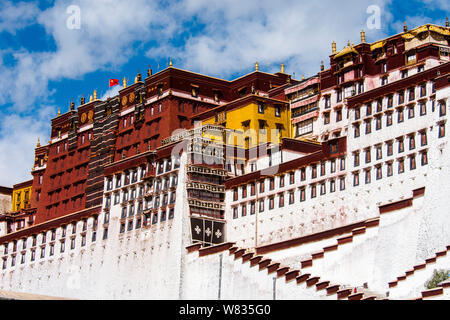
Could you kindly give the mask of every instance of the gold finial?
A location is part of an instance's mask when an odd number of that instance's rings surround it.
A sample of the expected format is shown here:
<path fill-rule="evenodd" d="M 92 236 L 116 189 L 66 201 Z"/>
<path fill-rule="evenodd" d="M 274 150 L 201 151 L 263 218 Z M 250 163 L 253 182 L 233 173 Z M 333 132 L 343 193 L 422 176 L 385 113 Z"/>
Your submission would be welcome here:
<path fill-rule="evenodd" d="M 169 67 L 173 67 L 173 63 L 171 58 L 169 58 Z"/>
<path fill-rule="evenodd" d="M 446 17 L 446 21 L 445 26 L 448 27 L 449 27 L 449 22 L 448 17 Z"/>
<path fill-rule="evenodd" d="M 93 97 L 94 96 L 90 95 L 90 99 L 89 102 L 92 102 L 93 101 Z"/>
<path fill-rule="evenodd" d="M 81 101 L 81 105 L 84 105 L 85 104 L 85 100 L 84 96 L 82 96 Z"/>
<path fill-rule="evenodd" d="M 123 79 L 123 88 L 126 88 L 127 86 L 127 81 L 125 76 Z"/>
<path fill-rule="evenodd" d="M 366 42 L 365 33 L 364 29 L 363 29 L 360 34 L 361 34 L 361 43 L 365 43 Z"/>
<path fill-rule="evenodd" d="M 58 108 L 57 116 L 60 116 L 61 114 L 60 108 Z"/>
<path fill-rule="evenodd" d="M 285 71 L 285 66 L 283 62 L 281 65 L 281 73 L 283 73 L 284 75 Z"/>
<path fill-rule="evenodd" d="M 336 47 L 336 43 L 334 40 L 332 43 L 332 53 L 335 54 L 337 52 Z"/>
<path fill-rule="evenodd" d="M 305 75 L 303 74 L 302 76 L 302 80 L 305 80 Z"/>
<path fill-rule="evenodd" d="M 75 106 L 73 99 L 70 105 L 70 110 L 73 111 L 75 107 Z"/>
<path fill-rule="evenodd" d="M 255 64 L 255 71 L 259 71 L 259 64 L 257 61 Z"/>
<path fill-rule="evenodd" d="M 38 136 L 37 143 L 36 147 L 40 147 L 41 146 L 40 143 L 40 139 Z"/>
<path fill-rule="evenodd" d="M 350 47 L 350 41 L 348 39 L 347 46 Z"/>
<path fill-rule="evenodd" d="M 93 99 L 96 100 L 97 100 L 97 92 L 98 91 L 94 90 L 93 95 Z"/>
<path fill-rule="evenodd" d="M 403 31 L 405 32 L 409 31 L 408 30 L 406 23 L 406 21 L 404 22 Z"/>
<path fill-rule="evenodd" d="M 142 80 L 140 72 L 139 71 L 136 77 L 135 83 L 140 82 Z"/>
<path fill-rule="evenodd" d="M 149 67 L 147 71 L 147 75 L 148 77 L 152 76 L 152 70 L 149 64 Z"/>
<path fill-rule="evenodd" d="M 322 59 L 321 64 L 321 71 L 324 71 L 324 63 Z"/>

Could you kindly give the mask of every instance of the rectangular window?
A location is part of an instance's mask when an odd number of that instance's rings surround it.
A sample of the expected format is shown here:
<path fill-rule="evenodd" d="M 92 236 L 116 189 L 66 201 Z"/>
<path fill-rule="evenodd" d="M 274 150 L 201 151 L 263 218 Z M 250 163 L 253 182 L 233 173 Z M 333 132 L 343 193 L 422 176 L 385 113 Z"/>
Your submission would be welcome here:
<path fill-rule="evenodd" d="M 359 173 L 357 172 L 358 173 L 354 173 L 353 176 L 353 185 L 355 186 L 359 186 Z"/>
<path fill-rule="evenodd" d="M 445 137 L 445 124 L 443 123 L 439 125 L 439 133 L 438 137 L 440 138 Z"/>
<path fill-rule="evenodd" d="M 301 181 L 305 181 L 306 179 L 306 168 L 301 168 L 300 173 Z"/>
<path fill-rule="evenodd" d="M 322 195 L 326 194 L 326 184 L 324 181 L 322 184 L 321 182 L 320 189 L 320 194 Z"/>
<path fill-rule="evenodd" d="M 316 185 L 312 185 L 311 188 L 311 198 L 315 198 L 316 196 Z"/>
<path fill-rule="evenodd" d="M 414 136 L 410 136 L 409 139 L 409 150 L 414 150 L 415 148 L 415 138 Z"/>
<path fill-rule="evenodd" d="M 390 112 L 386 114 L 386 126 L 388 127 L 392 125 L 393 121 L 392 112 Z"/>
<path fill-rule="evenodd" d="M 279 176 L 279 187 L 282 188 L 284 187 L 285 183 L 285 176 L 283 175 L 281 176 Z"/>
<path fill-rule="evenodd" d="M 372 106 L 373 105 L 369 104 L 366 106 L 366 116 L 370 116 L 372 113 Z"/>
<path fill-rule="evenodd" d="M 324 118 L 324 123 L 325 125 L 330 123 L 330 112 L 326 112 L 323 114 Z"/>
<path fill-rule="evenodd" d="M 366 149 L 365 152 L 365 162 L 366 164 L 371 162 L 371 149 Z"/>
<path fill-rule="evenodd" d="M 340 181 L 340 189 L 341 191 L 345 190 L 345 178 L 343 177 L 339 179 Z"/>
<path fill-rule="evenodd" d="M 279 194 L 279 208 L 285 207 L 284 206 L 284 194 Z"/>
<path fill-rule="evenodd" d="M 355 124 L 354 127 L 354 138 L 358 138 L 360 135 L 360 126 L 359 124 Z"/>
<path fill-rule="evenodd" d="M 259 200 L 259 212 L 264 212 L 264 199 L 260 199 L 262 200 Z"/>
<path fill-rule="evenodd" d="M 425 103 L 421 103 L 419 104 L 420 116 L 426 115 L 426 105 Z"/>
<path fill-rule="evenodd" d="M 410 159 L 410 170 L 415 170 L 416 168 L 416 160 L 415 156 L 411 156 Z"/>
<path fill-rule="evenodd" d="M 446 104 L 441 102 L 439 104 L 439 111 L 440 117 L 445 116 L 446 114 Z"/>
<path fill-rule="evenodd" d="M 296 173 L 292 172 L 289 174 L 289 178 L 290 184 L 294 184 L 295 182 L 295 174 Z"/>
<path fill-rule="evenodd" d="M 335 180 L 333 179 L 334 180 L 330 180 L 330 193 L 336 192 L 335 191 Z"/>
<path fill-rule="evenodd" d="M 414 106 L 410 106 L 409 108 L 408 106 L 408 119 L 414 118 Z"/>
<path fill-rule="evenodd" d="M 402 153 L 404 150 L 404 141 L 403 139 L 399 139 L 398 142 L 398 153 Z"/>
<path fill-rule="evenodd" d="M 274 178 L 270 178 L 269 181 L 269 190 L 274 190 Z"/>
<path fill-rule="evenodd" d="M 289 195 L 289 203 L 290 205 L 294 203 L 295 199 L 295 194 L 294 192 L 290 192 Z"/>
<path fill-rule="evenodd" d="M 336 160 L 334 159 L 330 161 L 330 171 L 331 173 L 335 173 L 336 171 Z"/>
<path fill-rule="evenodd" d="M 311 168 L 311 178 L 314 179 L 317 177 L 317 165 L 313 165 Z"/>
<path fill-rule="evenodd" d="M 365 170 L 365 182 L 366 184 L 370 184 L 371 180 L 371 170 Z"/>
<path fill-rule="evenodd" d="M 376 159 L 378 160 L 382 159 L 382 146 L 380 145 L 381 146 L 376 146 Z"/>
<path fill-rule="evenodd" d="M 360 118 L 360 108 L 356 108 L 355 111 L 355 120 L 361 119 Z"/>
<path fill-rule="evenodd" d="M 424 166 L 428 164 L 428 161 L 427 152 L 422 152 L 421 155 L 421 165 Z"/>
<path fill-rule="evenodd" d="M 305 188 L 302 188 L 300 191 L 300 202 L 304 202 L 306 199 L 306 193 Z"/>
<path fill-rule="evenodd" d="M 345 169 L 345 157 L 341 157 L 340 160 L 340 171 L 346 170 Z"/>
<path fill-rule="evenodd" d="M 360 158 L 359 153 L 360 152 L 356 153 L 353 154 L 354 158 L 354 167 L 356 167 L 360 165 Z"/>
<path fill-rule="evenodd" d="M 233 209 L 233 219 L 237 219 L 238 217 L 238 209 L 239 208 L 235 207 Z"/>
<path fill-rule="evenodd" d="M 399 159 L 398 162 L 398 172 L 399 174 L 404 172 L 404 159 Z"/>
<path fill-rule="evenodd" d="M 387 176 L 389 177 L 393 175 L 393 166 L 391 162 L 390 162 L 388 163 L 387 164 Z"/>
<path fill-rule="evenodd" d="M 377 167 L 376 168 L 376 179 L 378 180 L 382 179 L 382 168 L 383 167 L 379 166 Z"/>
<path fill-rule="evenodd" d="M 247 205 L 245 204 L 244 203 L 241 207 L 241 216 L 244 217 L 247 215 Z"/>
<path fill-rule="evenodd" d="M 370 134 L 371 132 L 371 122 L 372 121 L 368 120 L 366 121 L 365 122 L 366 127 L 365 132 L 366 134 Z"/>
<path fill-rule="evenodd" d="M 256 211 L 255 210 L 255 203 L 254 201 L 250 203 L 250 214 L 253 215 L 254 215 Z"/>
<path fill-rule="evenodd" d="M 262 182 L 261 180 L 259 184 L 260 188 L 258 189 L 260 189 L 260 193 L 263 193 L 264 191 L 265 183 L 264 179 Z"/>
<path fill-rule="evenodd" d="M 381 116 L 378 116 L 374 119 L 376 119 L 376 130 L 381 130 L 382 126 L 382 120 Z"/>
<path fill-rule="evenodd" d="M 411 101 L 415 100 L 415 88 L 410 88 L 409 90 L 409 94 L 408 98 L 409 96 L 409 101 Z"/>
<path fill-rule="evenodd" d="M 393 144 L 392 142 L 388 142 L 387 145 L 387 156 L 392 156 L 393 152 Z"/>
<path fill-rule="evenodd" d="M 324 176 L 326 173 L 326 163 L 324 162 L 322 162 L 320 166 L 320 172 L 321 176 Z"/>
<path fill-rule="evenodd" d="M 399 108 L 397 111 L 397 119 L 398 123 L 402 123 L 404 121 L 404 117 L 403 108 Z"/>

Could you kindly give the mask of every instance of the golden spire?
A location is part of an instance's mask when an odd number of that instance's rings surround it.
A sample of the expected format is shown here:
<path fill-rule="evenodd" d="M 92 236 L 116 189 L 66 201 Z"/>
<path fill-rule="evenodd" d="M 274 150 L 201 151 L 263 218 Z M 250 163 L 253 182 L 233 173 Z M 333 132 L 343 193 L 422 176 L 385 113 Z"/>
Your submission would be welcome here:
<path fill-rule="evenodd" d="M 257 61 L 255 64 L 255 71 L 259 71 L 259 64 Z"/>
<path fill-rule="evenodd" d="M 169 60 L 169 67 L 173 67 L 172 59 L 170 57 Z"/>
<path fill-rule="evenodd" d="M 365 33 L 364 29 L 363 28 L 360 34 L 361 34 L 361 43 L 365 43 L 366 42 Z"/>
<path fill-rule="evenodd" d="M 285 66 L 283 62 L 281 65 L 281 73 L 283 73 L 284 75 L 285 71 Z"/>
<path fill-rule="evenodd" d="M 127 86 L 127 81 L 125 76 L 123 79 L 123 88 L 126 88 Z"/>
<path fill-rule="evenodd" d="M 446 21 L 445 26 L 448 27 L 449 27 L 449 22 L 448 17 L 446 17 Z"/>
<path fill-rule="evenodd" d="M 85 104 L 85 99 L 83 95 L 81 98 L 81 103 L 80 101 L 81 105 L 83 105 Z"/>
<path fill-rule="evenodd" d="M 73 111 L 75 107 L 74 101 L 72 99 L 72 102 L 70 104 L 70 110 Z"/>
<path fill-rule="evenodd" d="M 93 100 L 93 96 L 91 94 L 89 102 L 92 102 Z"/>
<path fill-rule="evenodd" d="M 93 95 L 93 99 L 96 100 L 97 100 L 97 92 L 98 91 L 94 90 Z"/>
<path fill-rule="evenodd" d="M 332 53 L 335 54 L 337 52 L 336 47 L 336 43 L 334 40 L 332 43 Z"/>
<path fill-rule="evenodd" d="M 321 64 L 321 71 L 324 71 L 324 63 L 322 59 Z"/>
<path fill-rule="evenodd" d="M 350 47 L 350 41 L 348 39 L 347 46 Z"/>
<path fill-rule="evenodd" d="M 303 74 L 302 76 L 302 80 L 305 80 L 305 75 Z"/>
<path fill-rule="evenodd" d="M 137 77 L 136 75 L 134 82 L 135 83 L 137 83 L 138 82 Z"/>
<path fill-rule="evenodd" d="M 142 80 L 141 73 L 138 71 L 136 78 L 136 82 L 140 82 Z"/>
<path fill-rule="evenodd" d="M 61 114 L 60 108 L 58 108 L 57 116 L 60 116 Z"/>
<path fill-rule="evenodd" d="M 38 136 L 37 143 L 36 147 L 40 147 L 41 146 L 40 143 L 40 139 Z"/>
<path fill-rule="evenodd" d="M 404 22 L 403 31 L 405 32 L 409 31 L 408 30 L 406 23 L 406 21 Z"/>
<path fill-rule="evenodd" d="M 149 64 L 149 67 L 147 71 L 147 75 L 148 77 L 152 76 L 152 70 Z"/>

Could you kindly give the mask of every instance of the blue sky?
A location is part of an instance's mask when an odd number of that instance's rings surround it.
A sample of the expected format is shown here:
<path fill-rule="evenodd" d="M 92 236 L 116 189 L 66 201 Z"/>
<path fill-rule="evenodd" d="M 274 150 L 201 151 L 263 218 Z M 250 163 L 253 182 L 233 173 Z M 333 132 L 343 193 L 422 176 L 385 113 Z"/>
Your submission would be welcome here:
<path fill-rule="evenodd" d="M 145 76 L 149 64 L 155 73 L 167 67 L 169 56 L 174 60 L 174 66 L 226 79 L 231 79 L 252 71 L 255 61 L 259 62 L 261 71 L 276 72 L 282 62 L 286 64 L 286 71 L 301 79 L 301 74 L 312 75 L 318 71 L 321 59 L 327 65 L 333 39 L 340 50 L 348 42 L 359 43 L 361 29 L 365 29 L 367 41 L 371 42 L 401 32 L 404 20 L 410 29 L 425 23 L 444 24 L 450 5 L 448 1 L 415 0 L 411 1 L 383 0 L 312 1 L 188 0 L 171 1 L 137 0 L 128 1 L 100 0 L 13 1 L 0 0 L 0 185 L 8 186 L 29 179 L 34 157 L 34 148 L 39 135 L 42 144 L 49 140 L 50 119 L 56 116 L 58 108 L 65 113 L 72 98 L 77 106 L 83 94 L 87 99 L 96 88 L 99 98 L 116 93 L 120 85 L 109 91 L 108 82 L 110 78 L 122 79 L 126 77 L 132 82 L 138 70 Z M 373 4 L 380 8 L 380 28 L 369 29 L 367 8 Z M 75 21 L 68 9 L 72 4 L 79 8 L 79 28 L 68 28 L 67 21 Z"/>

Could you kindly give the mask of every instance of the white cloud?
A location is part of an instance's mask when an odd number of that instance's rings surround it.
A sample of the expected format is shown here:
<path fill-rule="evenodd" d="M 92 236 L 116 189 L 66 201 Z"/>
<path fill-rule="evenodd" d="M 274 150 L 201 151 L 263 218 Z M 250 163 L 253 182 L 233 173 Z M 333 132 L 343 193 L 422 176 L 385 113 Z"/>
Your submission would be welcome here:
<path fill-rule="evenodd" d="M 113 97 L 119 94 L 118 93 L 123 87 L 121 85 L 117 85 L 113 87 L 112 87 L 104 93 L 100 100 L 106 100 L 108 98 Z"/>
<path fill-rule="evenodd" d="M 37 138 L 40 137 L 41 144 L 44 145 L 49 138 L 49 127 L 50 119 L 55 116 L 54 112 L 55 106 L 41 106 L 34 115 L 24 116 L 16 114 L 0 114 L 2 120 L 2 124 L 0 128 L 0 163 L 0 185 L 12 187 L 14 184 L 31 179 L 31 168 L 34 162 L 34 151 L 37 142 Z"/>
<path fill-rule="evenodd" d="M 1 7 L 0 24 L 0 32 L 7 32 L 13 34 L 15 34 L 17 30 L 21 29 L 31 24 L 35 23 L 35 20 L 39 12 L 38 6 L 34 3 L 21 2 L 15 3 L 8 1 L 2 0 L 0 3 Z"/>
<path fill-rule="evenodd" d="M 193 17 L 201 24 L 207 25 L 201 33 L 192 35 L 182 48 L 178 48 L 177 59 L 184 68 L 217 76 L 229 76 L 237 72 L 247 72 L 253 70 L 254 63 L 258 61 L 263 71 L 278 71 L 280 62 L 286 62 L 287 72 L 303 73 L 310 75 L 319 71 L 321 59 L 326 65 L 331 49 L 331 42 L 335 40 L 340 50 L 349 40 L 353 43 L 359 43 L 361 29 L 365 28 L 368 41 L 387 35 L 386 25 L 392 18 L 385 6 L 391 2 L 387 0 L 375 1 L 371 0 L 361 1 L 354 0 L 342 2 L 330 1 L 320 1 L 308 2 L 291 0 L 276 2 L 267 0 L 257 1 L 240 1 L 236 0 L 218 1 L 186 0 L 176 7 L 180 20 L 189 22 Z M 366 23 L 368 16 L 366 12 L 367 7 L 374 4 L 379 5 L 382 11 L 382 28 L 378 30 L 367 30 Z M 151 57 L 168 54 L 174 49 L 169 44 L 156 50 L 151 50 L 146 54 Z"/>

